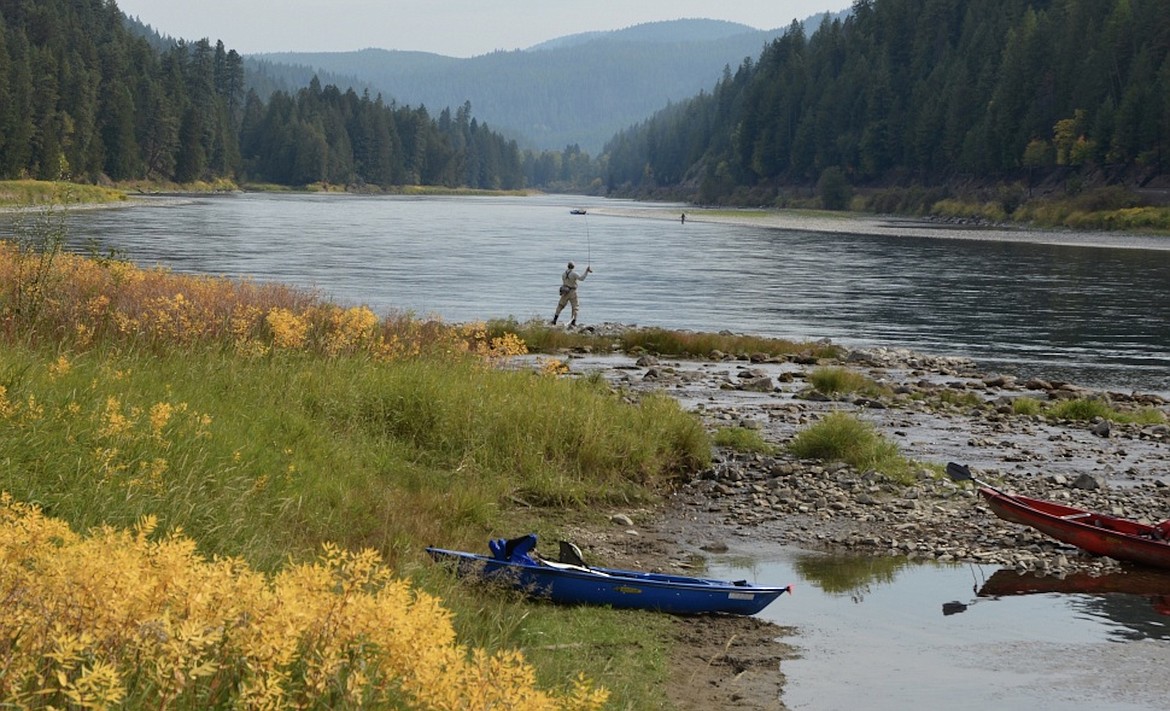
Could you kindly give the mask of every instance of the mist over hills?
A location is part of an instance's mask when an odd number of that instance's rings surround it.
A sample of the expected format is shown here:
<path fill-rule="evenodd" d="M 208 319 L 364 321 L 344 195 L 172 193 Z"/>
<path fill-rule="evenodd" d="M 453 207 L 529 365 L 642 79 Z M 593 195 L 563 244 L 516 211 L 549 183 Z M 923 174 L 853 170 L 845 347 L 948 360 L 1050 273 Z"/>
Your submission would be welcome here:
<path fill-rule="evenodd" d="M 249 68 L 260 69 L 276 87 L 283 83 L 304 86 L 316 71 L 335 79 L 351 78 L 355 90 L 382 94 L 385 100 L 413 106 L 423 105 L 434 113 L 469 102 L 477 119 L 528 148 L 558 150 L 572 144 L 593 155 L 600 153 L 605 142 L 621 130 L 639 122 L 671 103 L 682 101 L 712 89 L 728 66 L 734 71 L 745 59 L 757 60 L 765 46 L 788 29 L 758 30 L 738 23 L 701 19 L 686 19 L 642 24 L 621 30 L 577 33 L 547 41 L 524 50 L 500 51 L 465 59 L 429 53 L 369 48 L 354 52 L 261 54 L 244 57 Z M 803 21 L 810 32 L 827 16 L 838 16 L 844 13 L 816 15 Z"/>

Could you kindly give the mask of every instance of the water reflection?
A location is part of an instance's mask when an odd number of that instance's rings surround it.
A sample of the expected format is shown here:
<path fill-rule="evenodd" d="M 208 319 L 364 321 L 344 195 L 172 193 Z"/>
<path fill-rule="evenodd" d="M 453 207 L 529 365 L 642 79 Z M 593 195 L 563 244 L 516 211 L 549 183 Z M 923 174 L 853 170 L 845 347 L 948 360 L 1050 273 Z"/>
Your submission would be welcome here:
<path fill-rule="evenodd" d="M 900 711 L 910 707 L 960 709 L 1017 709 L 1080 710 L 1086 703 L 1112 709 L 1164 709 L 1166 692 L 1159 684 L 1134 686 L 1135 667 L 1163 669 L 1170 664 L 1170 647 L 1164 611 L 1155 607 L 1166 576 L 1109 577 L 1092 583 L 1112 589 L 1082 592 L 1075 586 L 1089 583 L 1071 575 L 1062 583 L 983 566 L 923 563 L 896 558 L 821 555 L 790 549 L 757 551 L 754 560 L 728 557 L 711 561 L 714 577 L 746 578 L 759 584 L 794 581 L 795 595 L 764 610 L 759 616 L 798 630 L 797 636 L 784 640 L 799 647 L 801 658 L 783 662 L 787 681 L 783 700 L 788 709 L 856 709 L 858 699 L 865 698 L 867 711 Z M 940 606 L 953 603 L 952 614 L 940 614 Z M 1037 589 L 1065 585 L 1068 591 Z"/>
<path fill-rule="evenodd" d="M 909 560 L 901 557 L 887 556 L 842 556 L 800 555 L 794 561 L 795 568 L 803 580 L 813 584 L 829 595 L 847 596 L 855 603 L 861 603 L 875 585 L 893 584 L 899 572 L 911 564 Z"/>
<path fill-rule="evenodd" d="M 1127 571 L 1095 576 L 1085 573 L 1074 573 L 1061 577 L 1022 573 L 1002 568 L 991 575 L 978 591 L 979 597 L 996 598 L 1017 595 L 1049 594 L 1061 596 L 1087 616 L 1108 620 L 1113 626 L 1109 636 L 1120 641 L 1146 639 L 1170 639 L 1170 629 L 1168 625 L 1170 614 L 1170 573 L 1135 568 Z"/>

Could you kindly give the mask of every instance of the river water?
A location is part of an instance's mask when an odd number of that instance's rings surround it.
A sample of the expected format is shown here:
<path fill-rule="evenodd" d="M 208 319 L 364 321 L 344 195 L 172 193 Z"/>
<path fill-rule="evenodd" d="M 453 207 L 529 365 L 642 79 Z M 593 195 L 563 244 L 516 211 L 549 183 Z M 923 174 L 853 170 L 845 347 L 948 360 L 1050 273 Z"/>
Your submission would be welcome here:
<path fill-rule="evenodd" d="M 730 224 L 677 217 L 684 208 L 568 196 L 500 197 L 416 197 L 244 194 L 186 199 L 141 199 L 130 209 L 69 212 L 67 229 L 75 249 L 97 244 L 143 265 L 161 264 L 180 272 L 241 275 L 311 288 L 346 304 L 367 304 L 380 313 L 403 311 L 460 322 L 506 317 L 549 319 L 556 302 L 560 274 L 568 260 L 596 269 L 580 289 L 582 323 L 615 322 L 709 331 L 722 330 L 804 340 L 827 338 L 848 345 L 904 347 L 931 354 L 971 356 L 990 370 L 1042 376 L 1123 391 L 1170 392 L 1170 239 L 1099 235 L 1072 239 L 1055 233 L 1015 232 L 999 240 L 982 231 L 950 232 L 946 238 L 926 237 L 910 224 L 875 235 L 821 232 Z M 669 215 L 671 219 L 631 219 L 628 214 Z"/>

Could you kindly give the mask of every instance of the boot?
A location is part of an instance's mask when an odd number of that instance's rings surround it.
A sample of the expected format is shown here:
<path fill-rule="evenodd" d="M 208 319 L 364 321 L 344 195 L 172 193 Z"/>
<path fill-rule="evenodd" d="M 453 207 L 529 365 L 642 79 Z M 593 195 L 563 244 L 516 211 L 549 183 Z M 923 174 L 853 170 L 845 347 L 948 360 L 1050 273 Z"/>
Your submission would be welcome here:
<path fill-rule="evenodd" d="M 556 325 L 559 317 L 559 313 L 558 315 L 554 315 L 554 316 L 551 321 L 551 325 Z"/>
<path fill-rule="evenodd" d="M 576 322 L 574 318 L 569 324 L 568 328 L 573 328 L 576 326 Z"/>

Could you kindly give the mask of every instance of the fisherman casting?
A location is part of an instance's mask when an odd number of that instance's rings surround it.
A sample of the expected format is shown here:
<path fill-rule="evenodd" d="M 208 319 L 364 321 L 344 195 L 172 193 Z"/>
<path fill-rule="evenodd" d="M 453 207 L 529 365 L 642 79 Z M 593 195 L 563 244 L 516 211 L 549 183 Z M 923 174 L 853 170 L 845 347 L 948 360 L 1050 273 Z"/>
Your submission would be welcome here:
<path fill-rule="evenodd" d="M 575 327 L 578 315 L 579 306 L 577 292 L 578 283 L 586 278 L 593 271 L 588 265 L 582 275 L 574 271 L 575 264 L 570 261 L 562 275 L 562 284 L 559 291 L 560 298 L 551 323 L 556 324 L 560 314 L 567 304 L 571 304 L 571 311 L 572 317 L 569 327 Z"/>

